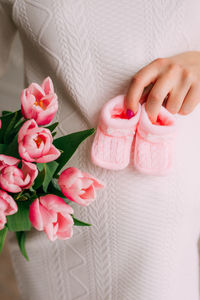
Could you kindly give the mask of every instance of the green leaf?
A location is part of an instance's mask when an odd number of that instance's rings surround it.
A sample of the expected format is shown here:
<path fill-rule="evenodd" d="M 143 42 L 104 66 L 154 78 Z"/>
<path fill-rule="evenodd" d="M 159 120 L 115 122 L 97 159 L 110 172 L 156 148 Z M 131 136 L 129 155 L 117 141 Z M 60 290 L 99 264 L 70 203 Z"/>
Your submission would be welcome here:
<path fill-rule="evenodd" d="M 3 154 L 13 156 L 17 158 L 20 158 L 18 151 L 18 144 L 17 140 L 18 136 L 16 135 L 12 142 L 9 144 L 0 144 L 0 154 Z"/>
<path fill-rule="evenodd" d="M 9 114 L 12 114 L 14 112 L 4 110 L 3 112 L 2 110 L 2 116 Z"/>
<path fill-rule="evenodd" d="M 42 171 L 44 167 L 44 163 L 37 163 L 37 167 L 39 171 Z"/>
<path fill-rule="evenodd" d="M 79 220 L 77 219 L 72 215 L 72 217 L 74 221 L 74 225 L 77 226 L 91 226 L 93 225 Z"/>
<path fill-rule="evenodd" d="M 0 253 L 1 253 L 3 248 L 6 236 L 7 232 L 7 227 L 6 226 L 1 230 L 0 231 Z"/>
<path fill-rule="evenodd" d="M 26 250 L 25 246 L 26 234 L 24 231 L 18 231 L 20 232 L 16 232 L 16 236 L 20 250 L 22 254 L 25 258 L 28 262 L 29 260 Z"/>
<path fill-rule="evenodd" d="M 34 182 L 33 189 L 36 190 L 41 186 L 42 186 L 45 176 L 45 171 L 44 164 L 40 164 L 38 163 L 37 165 L 38 169 L 39 173 L 38 171 L 38 176 L 36 178 Z"/>
<path fill-rule="evenodd" d="M 18 133 L 23 124 L 27 121 L 23 119 L 25 118 L 21 118 L 22 117 L 18 114 L 15 120 L 13 119 L 10 124 L 10 128 L 8 128 L 8 132 L 6 134 L 5 132 L 4 139 L 5 143 L 12 143 L 14 139 L 15 140 L 17 141 Z M 20 119 L 17 122 L 17 120 L 20 116 Z"/>
<path fill-rule="evenodd" d="M 31 203 L 32 202 L 28 200 L 26 201 L 16 201 L 17 203 L 18 208 L 18 212 L 12 215 L 8 216 L 7 217 L 7 225 L 9 230 L 13 232 L 18 231 L 29 231 L 31 228 L 31 224 L 29 218 L 29 207 Z"/>
<path fill-rule="evenodd" d="M 13 133 L 13 130 L 12 130 L 15 125 L 22 117 L 21 110 L 18 110 L 18 111 L 11 113 L 4 114 L 4 115 L 0 117 L 2 125 L 0 131 L 0 143 L 7 143 L 7 144 L 12 141 L 12 139 L 15 133 Z M 11 137 L 10 135 L 11 133 Z"/>
<path fill-rule="evenodd" d="M 56 171 L 57 174 L 65 165 L 72 156 L 78 147 L 86 138 L 95 133 L 95 129 L 93 127 L 92 129 L 86 130 L 79 132 L 74 133 L 55 139 L 53 143 L 58 149 L 63 151 L 63 152 L 60 156 L 56 161 L 57 161 L 59 165 Z"/>
<path fill-rule="evenodd" d="M 45 128 L 49 129 L 52 133 L 57 126 L 58 126 L 59 122 L 56 122 L 50 125 L 51 126 L 45 127 Z"/>
<path fill-rule="evenodd" d="M 18 113 L 19 112 L 15 112 L 5 131 L 4 134 L 4 143 L 5 141 L 5 144 L 8 139 L 10 132 L 14 126 L 15 125 Z"/>
<path fill-rule="evenodd" d="M 2 154 L 6 153 L 6 148 L 9 146 L 5 144 L 0 144 L 0 154 Z"/>
<path fill-rule="evenodd" d="M 13 156 L 17 158 L 20 158 L 18 151 L 18 135 L 15 135 L 15 136 L 10 144 L 4 144 L 7 146 L 4 148 L 4 152 L 3 153 L 7 155 Z"/>
<path fill-rule="evenodd" d="M 14 126 L 15 132 L 17 132 L 27 120 L 26 120 L 23 118 L 21 118 Z"/>
<path fill-rule="evenodd" d="M 0 143 L 4 143 L 4 135 L 5 131 L 7 128 L 15 113 L 12 113 L 8 114 L 4 114 L 4 115 L 0 117 L 1 121 L 0 137 Z"/>
<path fill-rule="evenodd" d="M 58 133 L 56 131 L 52 133 L 52 137 L 53 137 Z"/>
<path fill-rule="evenodd" d="M 44 163 L 45 175 L 43 182 L 43 188 L 44 192 L 47 192 L 48 186 L 51 180 L 52 179 L 55 172 L 58 167 L 58 163 L 55 161 L 50 162 L 45 164 Z"/>
<path fill-rule="evenodd" d="M 67 204 L 71 202 L 70 200 L 65 197 L 61 191 L 61 190 L 56 180 L 54 179 L 52 179 L 48 187 L 47 193 L 55 195 L 61 198 L 63 198 L 63 199 Z"/>

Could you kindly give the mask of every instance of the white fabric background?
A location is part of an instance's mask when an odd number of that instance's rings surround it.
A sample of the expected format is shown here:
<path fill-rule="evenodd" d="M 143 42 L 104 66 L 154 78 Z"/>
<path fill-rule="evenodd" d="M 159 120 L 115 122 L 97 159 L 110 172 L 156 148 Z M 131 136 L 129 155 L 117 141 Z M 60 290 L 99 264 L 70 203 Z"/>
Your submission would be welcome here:
<path fill-rule="evenodd" d="M 24 77 L 23 70 L 23 51 L 21 43 L 19 36 L 19 34 L 17 34 L 13 42 L 13 45 L 11 50 L 9 62 L 6 70 L 4 76 L 0 78 L 0 110 L 9 110 L 9 108 L 12 110 L 16 110 L 20 108 L 20 94 L 24 84 L 23 82 Z"/>
<path fill-rule="evenodd" d="M 93 223 L 92 228 L 75 229 L 73 238 L 65 243 L 61 242 L 50 243 L 42 233 L 33 232 L 28 236 L 27 249 L 31 260 L 28 264 L 19 253 L 15 240 L 11 238 L 11 252 L 21 293 L 24 299 L 36 300 L 76 300 L 195 300 L 199 299 L 199 261 L 198 250 L 200 227 L 200 195 L 199 191 L 200 149 L 200 106 L 192 114 L 184 118 L 179 118 L 179 132 L 176 151 L 176 164 L 172 175 L 163 178 L 144 176 L 136 172 L 132 166 L 119 172 L 111 172 L 95 167 L 90 162 L 89 155 L 91 140 L 83 145 L 69 164 L 82 168 L 99 177 L 107 183 L 107 189 L 100 194 L 96 202 L 85 210 L 76 206 L 76 216 Z M 72 1 L 28 1 L 8 1 L 15 4 L 13 16 L 21 35 L 25 52 L 25 70 L 26 82 L 39 81 L 47 74 L 53 77 L 59 97 L 60 107 L 57 118 L 62 121 L 59 134 L 97 125 L 98 113 L 103 103 L 115 95 L 125 90 L 132 75 L 142 66 L 158 56 L 170 55 L 183 51 L 200 49 L 199 30 L 200 26 L 199 17 L 200 5 L 199 1 L 149 1 L 113 1 L 82 0 Z M 8 84 L 8 80 L 4 79 L 4 94 L 8 92 L 15 96 Z M 7 108 L 7 97 L 0 101 L 3 108 Z M 16 109 L 16 98 L 11 98 L 11 106 Z M 14 78 L 14 87 L 18 85 Z M 16 79 L 20 81 L 17 73 Z"/>

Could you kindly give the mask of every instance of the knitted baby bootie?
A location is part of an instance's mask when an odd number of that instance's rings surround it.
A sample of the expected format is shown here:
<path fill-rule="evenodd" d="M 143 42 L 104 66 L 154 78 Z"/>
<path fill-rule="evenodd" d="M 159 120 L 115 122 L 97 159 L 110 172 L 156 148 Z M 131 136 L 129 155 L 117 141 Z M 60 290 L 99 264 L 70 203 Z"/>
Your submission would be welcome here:
<path fill-rule="evenodd" d="M 131 147 L 137 123 L 138 123 L 141 109 L 141 106 L 139 105 L 137 113 L 131 118 L 125 114 L 124 99 L 124 95 L 119 95 L 106 103 L 103 107 L 101 112 L 98 126 L 92 146 L 91 153 L 91 158 L 93 163 L 103 168 L 117 170 L 125 168 L 129 164 Z"/>
<path fill-rule="evenodd" d="M 145 103 L 142 105 L 139 123 L 137 129 L 135 140 L 134 151 L 134 165 L 136 169 L 142 173 L 154 175 L 162 175 L 167 174 L 170 170 L 173 164 L 173 151 L 175 139 L 176 128 L 175 121 L 175 117 L 162 106 L 155 125 L 151 122 L 146 112 Z"/>

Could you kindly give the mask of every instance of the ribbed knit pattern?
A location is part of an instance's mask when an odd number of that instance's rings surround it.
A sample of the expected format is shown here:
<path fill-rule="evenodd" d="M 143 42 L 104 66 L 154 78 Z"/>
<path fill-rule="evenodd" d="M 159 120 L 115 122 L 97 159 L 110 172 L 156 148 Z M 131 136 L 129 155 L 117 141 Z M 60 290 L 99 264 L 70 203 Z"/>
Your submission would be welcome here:
<path fill-rule="evenodd" d="M 118 165 L 119 164 L 124 164 L 130 156 L 130 150 L 133 138 L 134 137 L 130 135 L 128 136 L 124 136 L 118 137 L 107 135 L 99 129 L 97 133 L 96 139 L 96 143 L 94 147 L 94 155 L 98 155 L 98 159 L 103 162 L 107 161 L 112 164 Z"/>
<path fill-rule="evenodd" d="M 110 171 L 94 166 L 90 160 L 90 153 L 92 138 L 82 144 L 68 165 L 77 167 L 94 175 L 106 183 L 106 189 L 98 194 L 97 200 L 88 207 L 80 207 L 73 202 L 76 217 L 94 224 L 88 228 L 74 228 L 74 236 L 70 240 L 51 243 L 43 233 L 32 231 L 27 238 L 27 249 L 31 262 L 26 262 L 19 252 L 14 235 L 10 236 L 10 250 L 22 298 L 28 300 L 199 300 L 199 261 L 198 250 L 200 227 L 200 193 L 199 189 L 200 151 L 200 107 L 194 113 L 186 117 L 179 118 L 179 131 L 177 137 L 175 166 L 171 174 L 163 177 L 140 175 L 132 165 L 121 171 Z M 59 111 L 56 117 L 60 122 L 59 135 L 91 127 L 97 125 L 99 112 L 105 102 L 117 95 L 125 93 L 131 78 L 141 67 L 158 57 L 163 57 L 185 51 L 200 49 L 199 19 L 200 1 L 156 0 L 119 0 L 12 0 L 6 1 L 0 0 L 3 6 L 7 3 L 13 20 L 22 40 L 24 52 L 26 85 L 33 81 L 40 83 L 47 75 L 52 76 L 59 99 Z M 6 30 L 6 26 L 0 19 L 0 30 Z M 4 41 L 0 40 L 0 47 L 4 47 Z"/>

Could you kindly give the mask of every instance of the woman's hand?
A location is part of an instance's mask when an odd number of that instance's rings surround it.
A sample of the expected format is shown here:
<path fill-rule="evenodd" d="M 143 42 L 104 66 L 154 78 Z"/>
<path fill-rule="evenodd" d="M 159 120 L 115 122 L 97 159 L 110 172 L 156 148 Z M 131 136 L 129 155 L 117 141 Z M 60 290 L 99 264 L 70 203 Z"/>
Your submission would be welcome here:
<path fill-rule="evenodd" d="M 177 113 L 185 115 L 191 113 L 200 101 L 200 52 L 195 51 L 193 52 L 187 52 L 168 58 L 158 58 L 137 72 L 134 76 L 129 87 L 126 99 L 126 108 L 131 110 L 136 114 L 138 103 L 146 102 L 146 109 L 148 114 L 152 121 L 156 121 L 158 115 L 163 102 L 168 111 L 174 114 Z"/>

